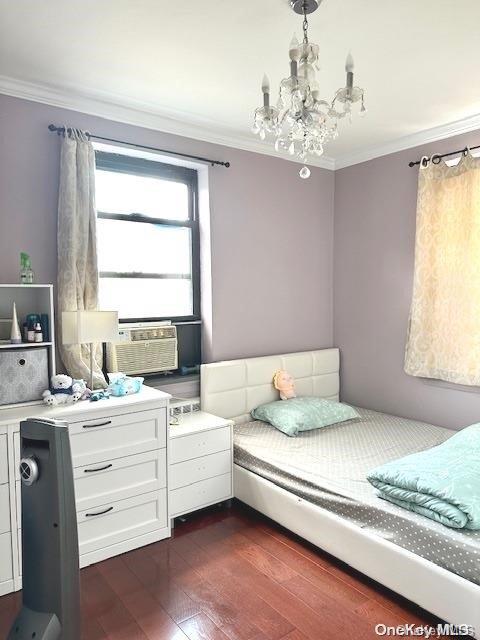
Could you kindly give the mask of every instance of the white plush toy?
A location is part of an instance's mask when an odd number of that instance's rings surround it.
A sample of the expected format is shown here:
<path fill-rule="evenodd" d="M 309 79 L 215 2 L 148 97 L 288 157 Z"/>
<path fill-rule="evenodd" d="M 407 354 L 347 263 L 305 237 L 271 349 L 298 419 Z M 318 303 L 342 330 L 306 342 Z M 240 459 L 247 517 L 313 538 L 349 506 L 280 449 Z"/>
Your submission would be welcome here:
<path fill-rule="evenodd" d="M 83 379 L 73 379 L 73 383 L 72 388 L 74 393 L 80 392 L 80 400 L 86 400 L 91 398 L 92 392 L 87 386 Z"/>
<path fill-rule="evenodd" d="M 70 376 L 63 374 L 58 374 L 51 377 L 51 385 L 50 389 L 45 391 L 42 395 L 44 403 L 52 406 L 60 404 L 68 404 L 76 402 L 81 398 L 82 393 L 73 389 L 73 380 Z"/>

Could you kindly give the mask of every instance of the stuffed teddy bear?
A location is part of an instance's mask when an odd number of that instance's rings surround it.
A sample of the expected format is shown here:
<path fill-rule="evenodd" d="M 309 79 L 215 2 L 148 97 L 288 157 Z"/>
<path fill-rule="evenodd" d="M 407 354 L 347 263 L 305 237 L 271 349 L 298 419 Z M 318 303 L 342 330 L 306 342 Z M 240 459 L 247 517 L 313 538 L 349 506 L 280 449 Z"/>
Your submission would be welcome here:
<path fill-rule="evenodd" d="M 294 379 L 287 371 L 283 370 L 279 370 L 274 374 L 273 381 L 274 387 L 280 392 L 280 396 L 281 400 L 286 400 L 297 397 L 296 396 L 294 385 Z"/>
<path fill-rule="evenodd" d="M 72 388 L 75 393 L 79 392 L 81 395 L 80 400 L 86 400 L 90 398 L 93 392 L 87 387 L 86 382 L 82 379 L 73 379 L 73 384 Z"/>
<path fill-rule="evenodd" d="M 63 374 L 58 374 L 51 377 L 51 384 L 50 389 L 45 391 L 42 395 L 44 403 L 50 406 L 53 406 L 61 404 L 70 404 L 78 401 L 82 397 L 82 392 L 73 390 L 73 380 L 70 376 Z"/>

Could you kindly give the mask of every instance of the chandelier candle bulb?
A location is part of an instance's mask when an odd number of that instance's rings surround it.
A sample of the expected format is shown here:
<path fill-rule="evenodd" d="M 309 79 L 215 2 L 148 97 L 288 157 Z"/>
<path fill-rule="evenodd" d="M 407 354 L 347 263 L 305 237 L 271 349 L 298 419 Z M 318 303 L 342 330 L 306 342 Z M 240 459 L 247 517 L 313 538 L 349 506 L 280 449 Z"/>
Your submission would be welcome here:
<path fill-rule="evenodd" d="M 289 49 L 291 76 L 295 78 L 298 74 L 298 63 L 300 60 L 301 55 L 300 52 L 299 42 L 295 34 L 294 35 L 291 41 Z"/>
<path fill-rule="evenodd" d="M 295 34 L 294 34 L 291 41 L 289 49 L 289 54 L 291 62 L 292 61 L 299 62 L 301 57 L 300 50 L 299 42 Z"/>
<path fill-rule="evenodd" d="M 269 107 L 270 105 L 270 85 L 269 80 L 266 74 L 263 76 L 262 85 L 263 101 L 264 107 Z"/>
<path fill-rule="evenodd" d="M 352 54 L 349 52 L 347 56 L 345 66 L 345 71 L 348 73 L 352 73 L 353 75 L 354 67 L 354 60 Z"/>
<path fill-rule="evenodd" d="M 354 76 L 353 72 L 354 68 L 354 62 L 353 57 L 350 52 L 347 56 L 345 65 L 345 69 L 347 74 L 347 79 L 346 86 L 348 90 L 352 90 L 353 88 L 353 84 Z"/>

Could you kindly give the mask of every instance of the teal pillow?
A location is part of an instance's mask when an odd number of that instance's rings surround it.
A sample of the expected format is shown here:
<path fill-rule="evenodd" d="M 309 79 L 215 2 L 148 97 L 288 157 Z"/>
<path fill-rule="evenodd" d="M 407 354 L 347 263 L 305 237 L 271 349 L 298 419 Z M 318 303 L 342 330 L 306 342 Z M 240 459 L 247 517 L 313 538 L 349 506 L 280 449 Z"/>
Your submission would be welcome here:
<path fill-rule="evenodd" d="M 254 419 L 261 420 L 269 423 L 284 433 L 289 436 L 296 436 L 299 432 L 313 430 L 360 417 L 356 410 L 345 404 L 316 397 L 297 397 L 285 401 L 281 400 L 262 405 L 253 410 L 251 414 Z"/>

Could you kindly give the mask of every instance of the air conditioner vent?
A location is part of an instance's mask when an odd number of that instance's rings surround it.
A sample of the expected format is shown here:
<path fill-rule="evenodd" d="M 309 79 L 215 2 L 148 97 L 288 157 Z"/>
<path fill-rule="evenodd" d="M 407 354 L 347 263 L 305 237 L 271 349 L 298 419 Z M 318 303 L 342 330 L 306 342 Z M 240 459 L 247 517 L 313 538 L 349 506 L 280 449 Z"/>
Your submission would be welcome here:
<path fill-rule="evenodd" d="M 152 373 L 178 369 L 178 356 L 176 330 L 175 326 L 163 326 L 156 328 L 134 329 L 122 332 L 122 342 L 109 344 L 107 350 L 108 368 L 110 372 L 120 371 L 130 375 Z"/>

